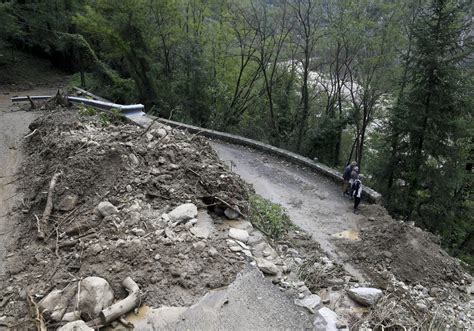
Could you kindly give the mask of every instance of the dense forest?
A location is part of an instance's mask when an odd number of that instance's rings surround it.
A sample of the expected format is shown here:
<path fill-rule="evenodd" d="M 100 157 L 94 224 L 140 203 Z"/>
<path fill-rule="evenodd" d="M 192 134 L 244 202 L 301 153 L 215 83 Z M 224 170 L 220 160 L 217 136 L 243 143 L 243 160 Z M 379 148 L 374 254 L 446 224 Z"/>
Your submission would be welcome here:
<path fill-rule="evenodd" d="M 299 153 L 340 169 L 350 160 L 357 160 L 365 176 L 364 183 L 383 193 L 385 205 L 394 217 L 413 222 L 438 235 L 451 253 L 474 265 L 474 203 L 471 198 L 473 146 L 472 9 L 472 1 L 440 0 L 105 0 L 2 0 L 0 4 L 0 39 L 7 48 L 18 49 L 49 59 L 58 67 L 74 75 L 77 84 L 118 102 L 143 102 L 149 112 L 160 116 L 250 137 Z"/>

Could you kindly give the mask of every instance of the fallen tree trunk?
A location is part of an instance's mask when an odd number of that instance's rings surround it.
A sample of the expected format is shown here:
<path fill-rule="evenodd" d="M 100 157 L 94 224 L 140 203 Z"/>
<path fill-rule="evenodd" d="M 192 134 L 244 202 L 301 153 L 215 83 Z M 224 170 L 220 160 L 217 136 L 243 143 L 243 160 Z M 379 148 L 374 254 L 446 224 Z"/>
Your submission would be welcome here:
<path fill-rule="evenodd" d="M 122 284 L 129 294 L 126 298 L 103 310 L 100 314 L 101 324 L 105 325 L 113 321 L 127 313 L 133 309 L 138 306 L 140 298 L 140 290 L 137 284 L 129 277 L 128 277 L 123 280 Z"/>

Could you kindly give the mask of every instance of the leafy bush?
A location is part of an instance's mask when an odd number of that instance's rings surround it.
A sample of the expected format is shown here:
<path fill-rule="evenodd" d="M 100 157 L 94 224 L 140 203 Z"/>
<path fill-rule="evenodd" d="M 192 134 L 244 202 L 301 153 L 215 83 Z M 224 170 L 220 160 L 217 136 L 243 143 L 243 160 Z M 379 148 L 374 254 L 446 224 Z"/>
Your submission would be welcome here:
<path fill-rule="evenodd" d="M 293 225 L 285 209 L 279 205 L 271 202 L 257 195 L 252 195 L 250 198 L 250 220 L 253 225 L 268 236 L 275 239 L 282 237 Z"/>

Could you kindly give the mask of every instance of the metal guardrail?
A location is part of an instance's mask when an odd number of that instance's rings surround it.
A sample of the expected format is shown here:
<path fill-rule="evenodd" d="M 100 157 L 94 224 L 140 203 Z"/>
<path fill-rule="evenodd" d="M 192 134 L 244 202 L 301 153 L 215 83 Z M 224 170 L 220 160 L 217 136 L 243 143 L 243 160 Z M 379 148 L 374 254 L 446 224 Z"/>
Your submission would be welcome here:
<path fill-rule="evenodd" d="M 144 105 L 140 104 L 124 105 L 114 103 L 106 101 L 97 100 L 78 97 L 67 96 L 66 98 L 72 103 L 78 104 L 82 104 L 94 107 L 103 110 L 107 110 L 118 109 L 126 116 L 130 114 L 140 114 L 145 115 L 144 111 Z M 34 101 L 37 100 L 48 100 L 54 96 L 30 96 L 32 97 L 24 96 L 18 96 L 16 97 L 12 97 L 11 100 L 13 102 L 19 102 L 28 101 L 30 97 L 30 99 Z"/>

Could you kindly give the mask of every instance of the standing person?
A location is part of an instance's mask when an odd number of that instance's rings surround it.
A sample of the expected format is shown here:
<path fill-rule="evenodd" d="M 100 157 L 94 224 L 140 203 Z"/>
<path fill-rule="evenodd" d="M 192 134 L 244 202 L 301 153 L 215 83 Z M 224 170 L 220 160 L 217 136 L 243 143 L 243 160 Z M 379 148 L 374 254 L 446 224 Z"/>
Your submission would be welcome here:
<path fill-rule="evenodd" d="M 352 170 L 357 166 L 357 162 L 353 161 L 348 165 L 345 167 L 343 174 L 343 186 L 342 188 L 343 196 L 350 193 L 348 193 L 348 189 L 350 188 L 350 182 Z"/>
<path fill-rule="evenodd" d="M 357 178 L 358 178 L 359 174 L 359 167 L 357 166 L 355 166 L 352 171 L 351 173 L 351 177 L 349 181 L 350 186 L 349 187 L 349 194 L 351 198 L 352 200 L 353 198 L 353 194 L 352 185 Z"/>
<path fill-rule="evenodd" d="M 352 194 L 354 198 L 354 209 L 353 211 L 356 215 L 358 212 L 358 207 L 360 203 L 361 199 L 362 191 L 362 184 L 361 180 L 363 177 L 362 175 L 358 175 L 357 177 L 352 184 L 351 188 L 352 190 Z"/>

